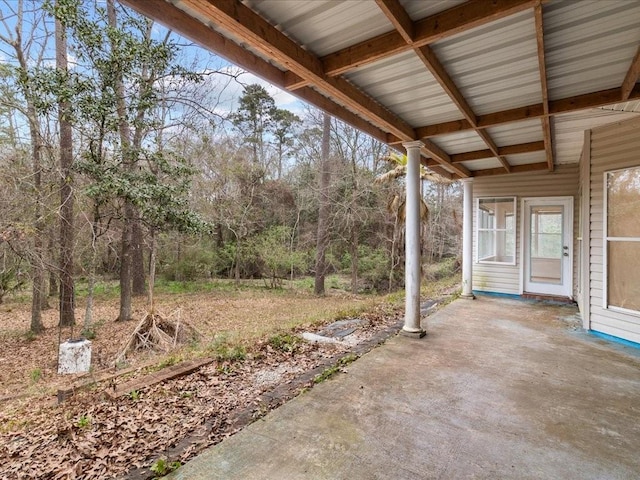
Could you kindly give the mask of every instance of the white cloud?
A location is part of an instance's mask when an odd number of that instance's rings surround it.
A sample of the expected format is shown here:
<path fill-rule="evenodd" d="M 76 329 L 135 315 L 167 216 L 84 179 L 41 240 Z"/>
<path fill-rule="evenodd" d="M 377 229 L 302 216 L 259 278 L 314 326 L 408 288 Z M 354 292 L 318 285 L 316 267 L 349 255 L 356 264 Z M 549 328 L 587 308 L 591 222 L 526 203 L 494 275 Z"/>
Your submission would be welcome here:
<path fill-rule="evenodd" d="M 244 71 L 234 66 L 229 66 L 221 70 L 228 74 L 237 74 L 237 81 L 230 83 L 225 90 L 225 100 L 224 104 L 228 104 L 230 110 L 236 109 L 239 99 L 242 95 L 244 85 L 255 84 L 262 85 L 273 98 L 276 105 L 279 108 L 290 110 L 294 113 L 299 114 L 303 111 L 304 103 L 293 95 L 249 72 Z"/>

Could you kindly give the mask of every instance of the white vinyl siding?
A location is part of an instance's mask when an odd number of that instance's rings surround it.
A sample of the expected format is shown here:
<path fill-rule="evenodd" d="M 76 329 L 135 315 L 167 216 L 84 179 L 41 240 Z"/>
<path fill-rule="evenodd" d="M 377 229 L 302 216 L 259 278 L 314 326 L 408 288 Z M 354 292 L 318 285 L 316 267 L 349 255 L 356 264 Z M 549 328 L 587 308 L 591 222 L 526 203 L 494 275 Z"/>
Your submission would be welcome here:
<path fill-rule="evenodd" d="M 578 191 L 579 179 L 579 164 L 557 166 L 554 172 L 537 172 L 489 177 L 476 177 L 473 182 L 474 198 L 516 196 L 516 212 L 520 212 L 522 198 L 529 197 L 574 196 L 574 206 Z M 474 240 L 473 289 L 479 291 L 512 294 L 521 294 L 521 270 L 520 259 L 521 243 L 520 239 L 521 231 L 521 215 L 516 215 L 516 228 L 515 257 L 516 261 L 514 265 L 477 263 L 477 248 L 475 235 Z M 577 226 L 578 215 L 574 215 L 574 252 Z M 476 229 L 475 223 L 477 219 L 477 202 L 474 202 L 474 233 Z"/>
<path fill-rule="evenodd" d="M 590 201 L 589 188 L 590 166 L 590 146 L 591 130 L 585 131 L 584 146 L 580 160 L 580 165 L 579 210 L 576 214 L 579 225 L 577 246 L 578 244 L 575 278 L 578 278 L 579 285 L 576 289 L 579 309 L 582 317 L 583 328 L 590 329 L 590 310 L 589 295 L 590 261 L 589 257 L 590 247 L 590 225 L 588 216 L 590 211 L 589 207 Z"/>
<path fill-rule="evenodd" d="M 590 317 L 589 327 L 593 330 L 635 342 L 640 343 L 640 316 L 605 307 L 604 289 L 606 284 L 604 274 L 604 180 L 605 172 L 640 166 L 640 119 L 633 119 L 629 121 L 612 124 L 592 130 L 590 137 L 590 170 L 589 190 L 590 194 L 590 254 L 589 269 L 590 273 L 589 292 L 589 305 Z M 629 266 L 629 268 L 640 268 L 640 258 L 638 264 Z"/>

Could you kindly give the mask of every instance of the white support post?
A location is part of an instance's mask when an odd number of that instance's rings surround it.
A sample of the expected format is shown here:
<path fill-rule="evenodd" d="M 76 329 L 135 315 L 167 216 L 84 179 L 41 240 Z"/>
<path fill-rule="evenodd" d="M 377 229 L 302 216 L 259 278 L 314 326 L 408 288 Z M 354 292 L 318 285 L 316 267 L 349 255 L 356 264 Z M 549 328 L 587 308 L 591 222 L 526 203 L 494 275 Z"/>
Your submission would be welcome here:
<path fill-rule="evenodd" d="M 406 190 L 405 239 L 405 322 L 401 334 L 412 337 L 420 338 L 426 335 L 420 324 L 421 249 L 420 206 L 420 149 L 424 144 L 419 141 L 403 143 L 407 151 Z"/>
<path fill-rule="evenodd" d="M 472 252 L 473 248 L 472 240 L 473 228 L 473 178 L 466 178 L 462 180 L 463 186 L 463 240 L 462 263 L 462 298 L 472 299 L 476 297 L 472 292 L 472 270 L 473 256 Z"/>

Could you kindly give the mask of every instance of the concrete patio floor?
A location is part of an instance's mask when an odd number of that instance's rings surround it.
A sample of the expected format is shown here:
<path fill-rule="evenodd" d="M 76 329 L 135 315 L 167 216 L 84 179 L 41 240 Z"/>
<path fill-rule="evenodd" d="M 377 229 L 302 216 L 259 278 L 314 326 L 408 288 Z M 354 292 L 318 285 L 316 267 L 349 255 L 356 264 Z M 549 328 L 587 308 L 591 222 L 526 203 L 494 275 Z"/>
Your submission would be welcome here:
<path fill-rule="evenodd" d="M 640 479 L 640 350 L 599 339 L 577 328 L 575 307 L 486 296 L 473 300 L 457 300 L 423 321 L 429 336 L 420 340 L 397 336 L 347 367 L 347 374 L 341 374 L 313 388 L 181 467 L 168 478 L 196 480 L 201 479 L 332 479 L 630 479 Z"/>

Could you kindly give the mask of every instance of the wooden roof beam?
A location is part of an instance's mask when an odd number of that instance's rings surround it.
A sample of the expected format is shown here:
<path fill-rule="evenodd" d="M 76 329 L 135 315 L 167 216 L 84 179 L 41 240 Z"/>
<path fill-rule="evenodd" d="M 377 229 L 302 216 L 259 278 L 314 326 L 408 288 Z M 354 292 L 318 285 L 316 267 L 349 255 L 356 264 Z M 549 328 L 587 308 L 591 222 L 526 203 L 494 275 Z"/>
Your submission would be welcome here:
<path fill-rule="evenodd" d="M 544 37 L 543 18 L 542 5 L 538 4 L 534 9 L 535 28 L 536 32 L 537 52 L 541 87 L 543 111 L 544 115 L 541 121 L 545 146 L 546 158 L 549 171 L 554 171 L 554 165 L 552 141 L 551 130 L 551 121 L 549 117 L 549 103 L 547 79 L 544 43 Z"/>
<path fill-rule="evenodd" d="M 236 65 L 261 77 L 280 88 L 285 88 L 287 74 L 221 35 L 165 0 L 119 0 L 120 2 L 178 32 L 183 36 L 205 48 L 218 54 Z M 383 142 L 387 142 L 388 132 L 373 125 L 344 107 L 336 103 L 312 89 L 307 87 L 293 92 L 294 95 L 310 103 Z"/>
<path fill-rule="evenodd" d="M 442 165 L 444 165 L 455 172 L 458 175 L 463 178 L 472 176 L 472 173 L 467 168 L 460 164 L 454 165 L 451 161 L 450 156 L 434 143 L 428 140 L 423 141 L 424 145 L 421 149 L 422 154 L 435 160 Z"/>
<path fill-rule="evenodd" d="M 627 101 L 630 95 L 633 90 L 635 85 L 638 81 L 640 76 L 640 45 L 637 51 L 626 75 L 622 84 L 621 91 L 622 94 L 621 99 L 623 101 Z"/>
<path fill-rule="evenodd" d="M 545 171 L 548 169 L 546 161 L 544 162 L 530 164 L 518 165 L 512 166 L 512 171 L 509 173 L 521 173 L 537 171 Z M 502 167 L 473 171 L 473 177 L 493 176 L 498 175 L 502 175 L 506 173 Z"/>
<path fill-rule="evenodd" d="M 500 155 L 499 150 L 497 146 L 486 130 L 482 130 L 476 129 L 476 133 L 480 136 L 485 143 L 493 154 L 500 162 L 507 173 L 511 172 L 511 167 L 510 165 L 504 156 Z"/>
<path fill-rule="evenodd" d="M 545 146 L 543 141 L 538 141 L 536 142 L 532 142 L 507 146 L 498 147 L 498 152 L 500 156 L 513 155 L 527 153 L 544 150 Z M 495 155 L 491 150 L 487 149 L 483 150 L 479 150 L 450 155 L 450 159 L 453 164 L 458 163 L 486 159 L 494 157 Z"/>
<path fill-rule="evenodd" d="M 380 127 L 407 141 L 415 140 L 415 131 L 411 126 L 367 95 L 342 78 L 330 78 L 324 74 L 322 62 L 310 52 L 302 48 L 256 13 L 237 0 L 183 0 L 181 4 L 188 9 L 193 10 L 217 23 L 220 27 L 265 56 L 282 65 L 346 107 L 368 119 Z"/>
<path fill-rule="evenodd" d="M 539 0 L 471 0 L 467 2 L 413 23 L 413 39 L 411 44 L 406 42 L 402 34 L 396 31 L 386 33 L 333 53 L 321 58 L 326 74 L 333 76 L 340 75 L 350 70 L 396 54 L 408 51 L 414 47 L 418 47 L 430 44 L 442 39 L 470 29 L 514 14 L 534 6 Z"/>
<path fill-rule="evenodd" d="M 589 93 L 568 98 L 549 101 L 549 116 L 579 111 L 619 103 L 622 94 L 620 88 L 612 89 Z M 510 123 L 544 117 L 544 107 L 541 103 L 478 116 L 478 127 L 482 129 Z M 456 120 L 437 124 L 428 125 L 416 128 L 417 137 L 421 139 L 473 129 L 467 120 Z M 637 84 L 630 93 L 628 100 L 640 99 L 640 88 Z"/>
<path fill-rule="evenodd" d="M 500 156 L 496 145 L 488 132 L 477 129 L 477 119 L 475 114 L 455 83 L 437 57 L 433 51 L 428 45 L 414 49 L 417 55 L 458 108 L 469 123 L 501 163 L 508 173 L 510 170 L 510 166 L 505 158 Z"/>
<path fill-rule="evenodd" d="M 462 113 L 465 118 L 474 129 L 477 125 L 477 120 L 475 114 L 455 83 L 450 76 L 433 51 L 429 46 L 424 46 L 415 49 L 415 52 L 420 59 L 436 80 Z"/>
<path fill-rule="evenodd" d="M 394 26 L 396 30 L 402 37 L 407 44 L 412 44 L 414 35 L 414 23 L 406 11 L 399 2 L 399 0 L 376 0 L 377 5 L 383 12 Z"/>

